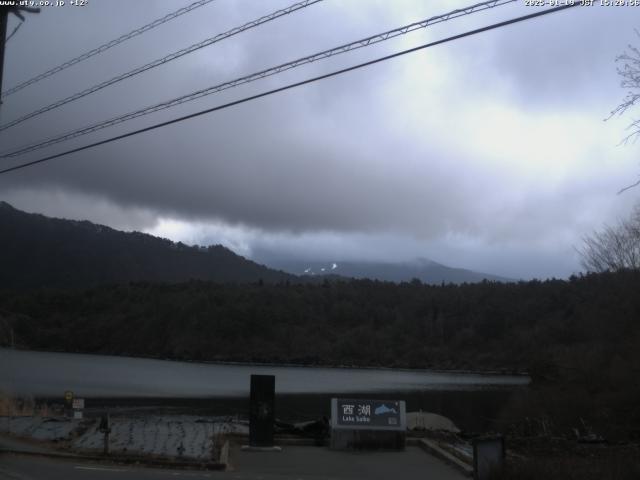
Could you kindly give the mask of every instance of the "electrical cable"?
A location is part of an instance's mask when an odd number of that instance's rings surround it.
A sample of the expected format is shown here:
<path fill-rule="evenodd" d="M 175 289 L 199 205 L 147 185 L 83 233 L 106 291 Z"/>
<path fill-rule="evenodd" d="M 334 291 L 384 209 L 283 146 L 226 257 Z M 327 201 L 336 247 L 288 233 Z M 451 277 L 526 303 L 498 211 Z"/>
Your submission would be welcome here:
<path fill-rule="evenodd" d="M 29 119 L 52 110 L 96 92 L 114 84 L 164 64 L 235 35 L 301 9 L 322 1 L 324 0 L 304 0 L 288 7 L 274 12 L 223 33 L 207 39 L 175 52 L 112 78 L 108 80 L 92 86 L 82 91 L 48 105 L 0 126 L 0 132 L 19 124 Z"/>
<path fill-rule="evenodd" d="M 578 6 L 579 2 L 537 12 L 483 27 L 405 50 L 325 74 L 290 84 L 214 107 L 140 129 L 59 153 L 4 169 L 0 170 L 0 174 L 2 174 L 21 169 L 92 148 L 180 122 L 247 102 L 332 77 L 398 57 L 421 50 L 455 40 L 503 27 L 520 22 Z"/>
<path fill-rule="evenodd" d="M 154 21 L 95 48 L 29 79 L 3 92 L 2 93 L 2 99 L 59 72 L 107 50 L 130 39 L 178 17 L 195 9 L 210 3 L 215 0 L 200 0 L 191 4 Z"/>
<path fill-rule="evenodd" d="M 147 107 L 85 127 L 50 138 L 35 144 L 20 147 L 14 151 L 1 153 L 0 158 L 9 158 L 17 156 L 81 136 L 139 117 L 172 107 L 225 90 L 283 72 L 303 65 L 385 41 L 434 24 L 443 22 L 466 15 L 514 2 L 518 0 L 491 0 L 453 11 L 368 37 L 301 58 L 213 86 L 154 105 Z"/>
<path fill-rule="evenodd" d="M 18 23 L 11 33 L 12 34 L 9 34 L 5 40 L 5 44 L 15 35 L 20 28 L 24 22 L 25 21 L 20 21 L 20 23 Z"/>

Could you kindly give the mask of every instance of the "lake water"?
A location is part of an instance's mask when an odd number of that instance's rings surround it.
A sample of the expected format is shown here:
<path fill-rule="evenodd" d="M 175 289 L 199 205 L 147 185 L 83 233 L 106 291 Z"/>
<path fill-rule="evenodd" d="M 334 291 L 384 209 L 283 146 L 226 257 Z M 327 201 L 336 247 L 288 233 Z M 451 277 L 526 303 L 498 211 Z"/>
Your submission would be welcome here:
<path fill-rule="evenodd" d="M 228 414 L 246 409 L 250 374 L 275 374 L 279 416 L 283 418 L 316 417 L 328 413 L 328 399 L 332 396 L 345 396 L 406 399 L 408 411 L 421 409 L 445 414 L 464 424 L 481 425 L 472 420 L 479 416 L 488 419 L 495 417 L 513 391 L 528 384 L 529 378 L 522 376 L 473 374 L 394 369 L 368 369 L 208 364 L 97 355 L 40 352 L 0 349 L 0 390 L 16 395 L 29 395 L 39 398 L 62 398 L 64 391 L 71 390 L 78 396 L 93 400 L 93 405 L 117 405 L 131 408 L 152 407 L 206 409 L 211 413 Z"/>

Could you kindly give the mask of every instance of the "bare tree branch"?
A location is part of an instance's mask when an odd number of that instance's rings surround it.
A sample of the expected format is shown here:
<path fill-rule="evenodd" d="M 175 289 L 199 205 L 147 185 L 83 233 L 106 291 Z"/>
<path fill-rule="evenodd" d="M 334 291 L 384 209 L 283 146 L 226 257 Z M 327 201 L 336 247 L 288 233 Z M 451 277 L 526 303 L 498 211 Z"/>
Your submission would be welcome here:
<path fill-rule="evenodd" d="M 640 269 L 640 204 L 637 204 L 629 219 L 621 220 L 614 226 L 605 226 L 603 230 L 592 234 L 583 238 L 583 245 L 581 249 L 577 249 L 582 258 L 581 262 L 583 267 L 588 271 L 600 272 L 607 271 L 615 271 L 625 269 Z"/>
<path fill-rule="evenodd" d="M 619 64 L 616 69 L 618 74 L 621 78 L 621 87 L 629 90 L 627 94 L 619 105 L 611 111 L 608 117 L 604 119 L 606 121 L 615 116 L 620 116 L 632 107 L 640 102 L 640 49 L 630 44 L 627 51 L 617 57 L 615 61 Z M 620 145 L 636 142 L 640 136 L 640 119 L 634 119 L 625 130 L 632 131 L 620 141 Z M 640 179 L 638 181 L 627 186 L 618 191 L 618 195 L 624 192 L 640 185 Z M 635 32 L 640 39 L 640 31 L 636 29 Z"/>
<path fill-rule="evenodd" d="M 637 181 L 623 188 L 616 193 L 620 194 L 639 185 L 640 185 L 640 180 Z"/>

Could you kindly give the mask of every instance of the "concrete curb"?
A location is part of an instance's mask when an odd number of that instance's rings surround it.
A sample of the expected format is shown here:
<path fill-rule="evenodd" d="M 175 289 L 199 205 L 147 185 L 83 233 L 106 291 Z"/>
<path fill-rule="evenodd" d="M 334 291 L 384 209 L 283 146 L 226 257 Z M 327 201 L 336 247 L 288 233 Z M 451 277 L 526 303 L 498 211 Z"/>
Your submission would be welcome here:
<path fill-rule="evenodd" d="M 418 446 L 427 452 L 439 458 L 460 471 L 467 476 L 472 477 L 474 473 L 472 466 L 458 458 L 439 446 L 437 443 L 432 440 L 423 438 L 416 442 Z"/>
<path fill-rule="evenodd" d="M 224 443 L 219 456 L 220 463 L 225 465 L 225 467 L 229 465 L 230 443 L 227 439 Z"/>
<path fill-rule="evenodd" d="M 288 435 L 282 435 L 276 434 L 274 437 L 274 443 L 283 446 L 312 446 L 319 447 L 328 445 L 329 439 L 325 439 L 325 445 L 318 445 L 318 441 L 313 438 Z M 249 436 L 242 434 L 227 434 L 226 437 L 238 444 L 247 444 L 249 441 Z"/>
<path fill-rule="evenodd" d="M 18 450 L 2 448 L 0 454 L 9 454 L 25 456 L 45 457 L 78 461 L 91 461 L 104 463 L 127 464 L 136 464 L 142 466 L 183 469 L 202 470 L 215 470 L 219 471 L 227 469 L 227 463 L 167 460 L 156 458 L 149 458 L 141 456 L 104 455 L 85 455 L 72 453 L 56 452 L 49 452 Z"/>

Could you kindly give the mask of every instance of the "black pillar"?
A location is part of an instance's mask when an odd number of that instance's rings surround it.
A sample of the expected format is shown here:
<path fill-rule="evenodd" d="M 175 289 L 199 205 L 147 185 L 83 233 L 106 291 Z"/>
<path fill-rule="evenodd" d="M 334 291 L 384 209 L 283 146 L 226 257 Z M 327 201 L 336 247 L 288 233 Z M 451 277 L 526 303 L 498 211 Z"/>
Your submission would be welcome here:
<path fill-rule="evenodd" d="M 251 375 L 250 386 L 250 446 L 265 447 L 269 447 L 273 446 L 274 409 L 275 385 L 275 376 L 271 375 Z"/>

